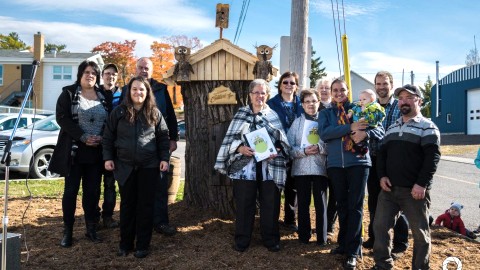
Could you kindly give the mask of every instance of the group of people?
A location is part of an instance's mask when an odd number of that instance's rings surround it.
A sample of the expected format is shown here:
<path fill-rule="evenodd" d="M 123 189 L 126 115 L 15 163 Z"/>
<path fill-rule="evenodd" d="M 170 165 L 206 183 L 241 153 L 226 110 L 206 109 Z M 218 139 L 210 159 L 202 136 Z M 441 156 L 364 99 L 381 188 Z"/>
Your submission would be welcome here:
<path fill-rule="evenodd" d="M 345 269 L 355 269 L 362 245 L 362 227 L 365 187 L 368 187 L 368 208 L 370 213 L 369 238 L 362 246 L 373 249 L 375 264 L 374 269 L 393 269 L 393 262 L 408 248 L 408 228 L 412 230 L 414 241 L 413 269 L 429 269 L 431 244 L 429 224 L 430 190 L 434 173 L 440 158 L 440 133 L 434 123 L 422 116 L 420 110 L 423 98 L 422 92 L 415 86 L 409 84 L 393 90 L 393 77 L 389 72 L 381 71 L 375 75 L 375 90 L 362 90 L 357 104 L 348 99 L 349 90 L 345 81 L 337 79 L 330 84 L 326 81 L 318 81 L 316 89 L 306 89 L 298 93 L 298 76 L 293 71 L 282 74 L 277 84 L 278 94 L 269 100 L 270 88 L 268 83 L 260 78 L 252 81 L 249 88 L 249 104 L 239 109 L 230 124 L 217 156 L 215 169 L 233 179 L 233 192 L 236 208 L 234 249 L 241 253 L 250 246 L 258 197 L 262 243 L 269 251 L 276 252 L 281 250 L 279 224 L 298 231 L 299 242 L 309 244 L 312 234 L 309 209 L 312 193 L 315 207 L 317 245 L 326 245 L 337 214 L 339 223 L 337 247 L 331 250 L 332 254 L 345 255 Z M 265 151 L 251 143 L 246 136 L 264 128 L 275 148 L 266 159 L 260 160 L 255 159 L 256 151 Z M 285 193 L 284 222 L 279 221 L 281 192 Z M 295 218 L 294 208 L 298 208 L 298 229 Z M 389 231 L 395 227 L 395 236 L 392 241 Z"/>
<path fill-rule="evenodd" d="M 95 62 L 86 60 L 79 65 L 76 82 L 63 88 L 56 105 L 56 119 L 61 128 L 56 146 L 48 169 L 65 177 L 65 184 L 62 203 L 64 230 L 60 245 L 67 248 L 72 246 L 77 195 L 82 184 L 82 205 L 84 212 L 86 228 L 85 236 L 94 243 L 103 241 L 97 232 L 100 227 L 111 228 L 120 227 L 120 242 L 117 256 L 126 256 L 133 251 L 136 258 L 143 258 L 148 255 L 153 230 L 168 236 L 176 234 L 176 228 L 168 224 L 168 186 L 166 174 L 169 168 L 169 161 L 171 153 L 176 150 L 178 137 L 177 122 L 172 103 L 165 85 L 152 79 L 153 65 L 149 58 L 143 57 L 137 61 L 135 77 L 122 89 L 116 86 L 119 70 L 115 64 L 106 64 L 102 71 Z M 115 179 L 118 183 L 120 194 L 120 222 L 115 221 L 112 217 L 116 202 Z M 99 206 L 102 176 L 104 183 L 104 201 L 101 209 Z M 101 86 L 100 76 L 104 80 Z"/>

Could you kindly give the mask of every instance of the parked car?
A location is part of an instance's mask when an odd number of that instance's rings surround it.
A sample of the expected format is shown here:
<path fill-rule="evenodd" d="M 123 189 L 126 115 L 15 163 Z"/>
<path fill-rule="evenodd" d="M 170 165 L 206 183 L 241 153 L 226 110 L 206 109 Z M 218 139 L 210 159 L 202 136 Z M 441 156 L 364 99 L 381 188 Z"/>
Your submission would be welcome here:
<path fill-rule="evenodd" d="M 177 123 L 178 130 L 179 136 L 180 139 L 184 139 L 186 138 L 185 121 L 183 120 L 179 120 Z"/>
<path fill-rule="evenodd" d="M 12 141 L 11 154 L 11 161 L 9 170 L 13 172 L 19 172 L 26 173 L 30 172 L 31 178 L 46 178 L 57 177 L 60 175 L 49 172 L 47 169 L 56 144 L 60 128 L 55 119 L 55 115 L 51 115 L 27 127 L 18 129 Z M 3 153 L 6 144 L 11 135 L 11 131 L 0 131 L 0 153 Z M 5 170 L 5 164 L 0 164 L 0 169 Z"/>
<path fill-rule="evenodd" d="M 18 113 L 0 113 L 0 131 L 9 130 L 13 129 L 15 123 L 18 116 Z M 19 122 L 18 127 L 19 128 L 25 127 L 32 124 L 32 123 L 45 118 L 48 116 L 37 114 L 38 115 L 30 114 L 22 114 L 22 115 Z"/>

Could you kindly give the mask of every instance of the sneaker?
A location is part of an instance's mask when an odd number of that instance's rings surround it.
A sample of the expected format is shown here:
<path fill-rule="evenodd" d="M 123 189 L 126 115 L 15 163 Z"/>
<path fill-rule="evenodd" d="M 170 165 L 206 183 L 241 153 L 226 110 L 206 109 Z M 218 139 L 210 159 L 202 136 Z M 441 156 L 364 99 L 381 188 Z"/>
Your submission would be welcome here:
<path fill-rule="evenodd" d="M 394 247 L 391 252 L 391 256 L 393 260 L 397 260 L 402 257 L 405 253 L 406 249 L 405 247 L 400 248 L 398 247 Z"/>
<path fill-rule="evenodd" d="M 374 240 L 373 238 L 369 238 L 367 241 L 363 242 L 362 246 L 367 249 L 372 249 L 374 244 Z"/>
<path fill-rule="evenodd" d="M 106 228 L 115 228 L 119 227 L 119 223 L 116 221 L 111 217 L 104 217 L 103 220 L 103 227 Z"/>
<path fill-rule="evenodd" d="M 472 239 L 476 239 L 477 238 L 476 234 L 471 231 L 467 230 L 466 235 L 468 237 Z"/>
<path fill-rule="evenodd" d="M 344 264 L 344 268 L 347 269 L 356 269 L 357 261 L 356 257 L 352 256 L 351 256 L 349 257 L 348 257 Z"/>
<path fill-rule="evenodd" d="M 176 227 L 172 226 L 171 226 L 168 224 L 162 224 L 154 226 L 154 231 L 158 233 L 163 234 L 167 236 L 172 236 L 176 234 L 177 232 L 177 231 Z"/>

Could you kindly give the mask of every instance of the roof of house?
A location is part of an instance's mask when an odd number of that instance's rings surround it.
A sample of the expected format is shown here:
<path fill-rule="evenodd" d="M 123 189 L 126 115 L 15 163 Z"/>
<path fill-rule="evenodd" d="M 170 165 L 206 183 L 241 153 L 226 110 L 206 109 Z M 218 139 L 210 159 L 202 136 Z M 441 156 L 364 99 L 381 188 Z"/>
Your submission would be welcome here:
<path fill-rule="evenodd" d="M 33 60 L 33 52 L 27 51 L 23 51 L 8 49 L 0 49 L 0 61 L 9 59 L 26 60 Z M 47 60 L 54 59 L 87 59 L 98 54 L 94 53 L 80 53 L 62 52 L 58 52 L 54 57 L 54 53 L 44 53 L 44 59 L 49 59 Z"/>
<path fill-rule="evenodd" d="M 369 84 L 372 84 L 373 86 L 373 83 L 364 77 L 357 73 L 352 70 L 350 70 L 350 74 L 353 75 L 354 75 L 359 78 L 363 80 Z M 339 77 L 342 79 L 344 79 L 344 75 L 343 75 Z"/>

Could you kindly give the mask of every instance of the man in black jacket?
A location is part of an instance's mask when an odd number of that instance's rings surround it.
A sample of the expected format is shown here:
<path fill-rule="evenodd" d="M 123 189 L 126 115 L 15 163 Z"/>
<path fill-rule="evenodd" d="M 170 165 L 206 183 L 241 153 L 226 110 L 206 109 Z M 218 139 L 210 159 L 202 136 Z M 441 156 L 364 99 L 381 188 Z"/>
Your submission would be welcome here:
<path fill-rule="evenodd" d="M 389 232 L 392 227 L 399 212 L 403 211 L 409 222 L 414 242 L 412 269 L 430 269 L 429 261 L 431 250 L 431 241 L 429 223 L 430 191 L 434 174 L 440 159 L 440 133 L 436 125 L 430 120 L 422 116 L 420 111 L 423 95 L 418 87 L 410 85 L 406 85 L 396 89 L 394 94 L 398 99 L 398 106 L 403 114 L 387 131 L 377 156 L 377 171 L 382 190 L 379 195 L 374 224 L 375 241 L 373 249 L 375 264 L 375 269 L 393 269 L 394 267 L 390 244 L 391 240 Z"/>
<path fill-rule="evenodd" d="M 104 170 L 103 176 L 104 188 L 104 201 L 102 205 L 102 209 L 101 216 L 103 220 L 103 228 L 115 228 L 119 226 L 118 222 L 113 219 L 113 212 L 115 207 L 116 201 L 116 195 L 115 180 L 112 171 Z M 121 91 L 116 85 L 118 77 L 118 69 L 116 65 L 111 63 L 104 66 L 102 73 L 103 85 L 100 86 L 104 93 L 109 113 L 113 110 L 113 100 L 115 95 Z"/>
<path fill-rule="evenodd" d="M 166 85 L 157 81 L 152 78 L 153 70 L 153 63 L 148 57 L 142 57 L 137 61 L 136 70 L 136 76 L 142 76 L 148 79 L 156 99 L 157 106 L 166 120 L 169 131 L 170 143 L 170 154 L 177 149 L 178 133 L 177 121 L 172 102 L 167 89 Z M 169 236 L 174 235 L 177 231 L 175 227 L 169 225 L 168 210 L 168 183 L 166 175 L 162 173 L 156 191 L 154 211 L 154 230 L 159 233 Z"/>

